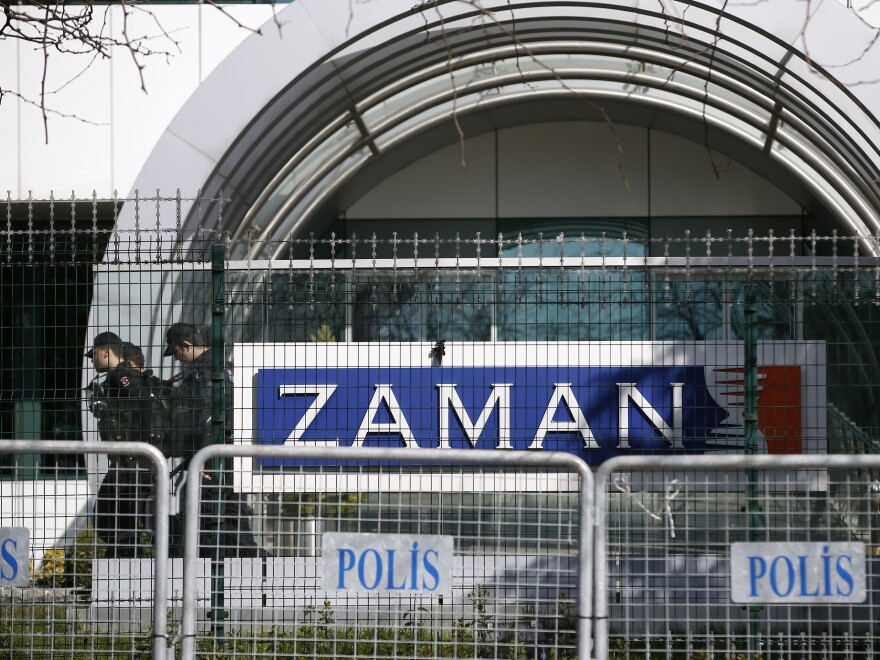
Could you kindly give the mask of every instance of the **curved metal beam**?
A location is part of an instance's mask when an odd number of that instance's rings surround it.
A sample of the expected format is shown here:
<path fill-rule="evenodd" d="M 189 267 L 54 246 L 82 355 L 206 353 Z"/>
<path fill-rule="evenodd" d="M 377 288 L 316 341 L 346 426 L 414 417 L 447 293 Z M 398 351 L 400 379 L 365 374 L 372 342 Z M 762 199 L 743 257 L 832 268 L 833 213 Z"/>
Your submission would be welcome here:
<path fill-rule="evenodd" d="M 824 168 L 805 168 L 784 155 L 778 148 L 771 153 L 774 160 L 780 162 L 822 200 L 854 236 L 859 236 L 866 254 L 875 255 L 877 251 L 877 242 L 871 230 L 866 230 L 862 216 L 853 216 L 852 207 L 831 195 L 832 191 L 844 198 L 855 193 L 848 180 Z M 590 95 L 597 99 L 622 100 L 643 104 L 698 121 L 703 121 L 752 145 L 757 149 L 762 148 L 762 142 L 742 132 L 740 128 L 720 118 L 688 109 L 670 102 L 646 97 L 635 99 L 627 94 L 608 91 L 594 92 Z M 279 240 L 295 235 L 307 226 L 310 215 L 343 184 L 358 171 L 354 166 L 336 175 L 332 184 L 321 186 L 320 191 L 301 212 L 299 219 Z M 479 107 L 460 108 L 461 114 L 502 105 L 514 104 L 536 93 L 548 98 L 560 97 L 559 92 L 524 92 L 521 98 L 507 98 L 480 102 Z M 439 117 L 409 130 L 396 138 L 395 142 L 402 143 L 420 133 L 449 121 L 444 117 Z M 874 232 L 880 232 L 880 221 L 875 210 L 861 202 L 858 206 L 864 211 L 874 211 L 871 223 Z M 268 258 L 280 258 L 286 247 L 280 245 Z M 801 151 L 796 144 L 780 143 L 794 153 Z M 258 258 L 259 254 L 251 253 L 250 258 Z M 271 239 L 264 239 L 265 243 L 271 243 Z M 829 184 L 830 190 L 822 185 Z"/>
<path fill-rule="evenodd" d="M 476 83 L 470 82 L 462 88 L 449 88 L 404 106 L 398 113 L 388 116 L 371 128 L 368 140 L 372 142 L 422 113 L 459 99 L 464 90 L 470 96 L 492 89 L 513 85 L 541 82 L 558 82 L 564 88 L 573 81 L 587 80 L 634 84 L 700 103 L 705 107 L 719 110 L 765 133 L 769 132 L 773 117 L 774 101 L 716 72 L 713 76 L 713 86 L 726 90 L 766 110 L 767 118 L 762 118 L 726 99 L 710 93 L 703 87 L 691 87 L 666 77 L 628 71 L 542 68 L 538 70 L 525 70 L 483 78 Z M 273 214 L 271 219 L 261 224 L 257 243 L 272 240 L 284 218 L 304 199 L 313 194 L 315 187 L 327 181 L 327 175 L 362 149 L 363 140 L 337 152 L 337 156 L 326 162 L 300 182 L 298 188 Z M 872 192 L 865 184 L 858 186 L 860 195 L 848 195 L 855 203 L 866 225 L 875 229 L 880 228 L 872 206 L 857 198 Z M 711 73 L 707 68 L 690 62 L 677 62 L 668 57 L 663 59 L 666 66 L 676 65 L 676 70 L 693 74 L 699 80 Z M 827 147 L 818 151 L 844 172 L 850 164 L 833 149 Z M 815 162 L 799 144 L 780 133 L 777 138 L 780 143 L 800 154 L 806 162 Z M 290 174 L 310 154 L 302 151 L 282 170 Z M 589 97 L 591 92 L 573 88 L 566 90 L 572 97 Z M 370 98 L 375 103 L 393 98 L 393 94 L 382 93 Z M 807 129 L 805 124 L 792 115 L 791 122 Z M 431 79 L 420 75 L 414 82 L 421 84 Z M 366 101 L 358 108 L 366 114 L 370 108 Z M 860 177 L 850 169 L 851 181 L 859 182 Z M 634 102 L 638 95 L 628 94 L 623 97 Z M 406 87 L 396 85 L 394 93 L 405 91 Z M 250 216 L 254 217 L 260 209 L 252 207 Z M 834 176 L 831 180 L 840 183 L 842 177 Z M 268 199 L 270 191 L 264 191 L 263 199 Z M 283 185 L 283 179 L 276 178 L 277 185 Z M 568 54 L 547 50 L 548 54 Z M 333 125 L 339 126 L 344 121 L 336 120 Z M 481 60 L 470 59 L 470 66 Z M 485 100 L 478 100 L 477 105 L 485 105 Z M 470 111 L 474 111 L 476 105 L 469 105 Z M 306 219 L 297 222 L 295 226 L 301 225 Z M 814 132 L 815 143 L 820 142 Z M 609 48 L 599 49 L 607 53 Z"/>

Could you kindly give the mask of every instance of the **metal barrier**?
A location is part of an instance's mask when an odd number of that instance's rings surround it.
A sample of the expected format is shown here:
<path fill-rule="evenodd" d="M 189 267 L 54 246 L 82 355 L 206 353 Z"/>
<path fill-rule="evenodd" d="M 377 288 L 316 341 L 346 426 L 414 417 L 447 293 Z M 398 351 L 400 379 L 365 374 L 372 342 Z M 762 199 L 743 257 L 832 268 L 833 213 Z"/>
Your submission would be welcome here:
<path fill-rule="evenodd" d="M 98 491 L 98 500 L 106 491 L 109 503 L 121 508 L 106 515 L 117 522 L 103 526 L 91 523 L 79 530 L 67 530 L 69 541 L 66 547 L 53 547 L 45 553 L 40 564 L 30 557 L 33 565 L 22 586 L 3 586 L 0 605 L 0 648 L 8 648 L 19 657 L 47 657 L 108 658 L 150 653 L 153 660 L 166 660 L 168 603 L 167 586 L 169 499 L 169 477 L 166 460 L 156 448 L 144 443 L 124 442 L 18 441 L 0 440 L 0 454 L 104 454 L 111 458 L 111 467 L 103 482 L 113 490 Z M 35 528 L 34 522 L 43 513 L 46 518 L 69 521 L 92 517 L 88 509 L 73 517 L 53 510 L 35 494 L 21 495 L 22 510 L 16 510 L 16 492 L 3 492 L 0 501 L 4 520 L 14 524 L 3 529 L 14 535 L 14 529 Z M 151 607 L 151 621 L 145 626 L 134 619 L 132 603 L 128 601 L 124 618 L 114 620 L 113 611 L 124 582 L 147 581 L 150 589 L 145 600 Z M 132 509 L 121 512 L 122 505 L 132 505 L 145 522 L 152 519 L 153 529 L 143 528 L 144 538 L 134 539 L 134 545 L 122 545 L 123 535 L 129 531 L 123 522 Z M 147 465 L 154 472 L 151 487 L 136 475 L 147 471 Z M 8 563 L 13 545 L 3 544 L 3 560 Z M 139 506 L 149 501 L 153 504 L 152 516 Z M 11 576 L 11 568 L 3 566 L 3 581 Z"/>
<path fill-rule="evenodd" d="M 880 501 L 877 483 L 859 479 L 864 469 L 880 467 L 880 456 L 650 456 L 613 458 L 596 471 L 595 592 L 595 635 L 596 659 L 634 657 L 670 658 L 675 657 L 874 657 L 880 617 L 880 559 Z"/>
<path fill-rule="evenodd" d="M 186 497 L 184 605 L 182 624 L 182 659 L 224 650 L 248 655 L 264 651 L 299 657 L 479 657 L 514 658 L 551 652 L 557 657 L 590 658 L 592 579 L 592 475 L 584 462 L 569 454 L 483 451 L 358 448 L 211 446 L 200 451 L 190 463 Z M 232 456 L 296 461 L 300 466 L 285 465 L 283 471 L 302 480 L 301 491 L 251 493 L 247 503 L 234 491 L 228 468 Z M 262 514 L 291 529 L 292 543 L 272 545 L 277 555 L 228 560 L 226 554 L 242 555 L 248 533 L 233 518 L 246 514 L 247 505 L 263 508 Z M 210 603 L 205 593 L 210 562 Z"/>
<path fill-rule="evenodd" d="M 880 467 L 880 456 L 718 456 L 620 457 L 603 463 L 594 479 L 583 461 L 568 454 L 440 450 L 364 449 L 212 446 L 197 454 L 187 475 L 200 485 L 187 491 L 181 659 L 227 647 L 233 655 L 271 648 L 305 657 L 462 656 L 519 657 L 552 648 L 558 657 L 590 657 L 590 633 L 595 633 L 594 657 L 763 656 L 873 657 L 878 631 L 880 488 L 861 476 Z M 354 535 L 453 536 L 456 557 L 451 593 L 433 596 L 369 594 L 327 588 L 322 543 L 347 532 Z M 84 605 L 82 590 L 32 586 L 4 589 L 2 626 L 55 656 L 74 650 L 79 635 L 86 657 L 104 657 L 100 640 L 111 621 L 80 629 L 83 608 L 98 606 L 93 591 Z M 277 557 L 263 552 L 245 557 L 237 517 L 247 516 L 244 499 L 229 509 L 234 480 L 224 485 L 229 458 L 244 456 L 302 461 L 298 474 L 306 482 L 338 480 L 338 489 L 249 496 L 263 518 L 291 524 L 290 543 L 273 542 Z M 752 558 L 754 573 L 737 578 L 733 544 L 765 543 L 782 558 L 788 543 L 803 553 L 805 544 L 820 544 L 819 565 L 839 568 L 830 558 L 840 544 L 862 548 L 865 598 L 855 602 L 784 600 L 794 591 L 809 598 L 840 587 L 826 575 L 799 573 L 808 553 L 777 565 Z M 156 496 L 151 640 L 141 640 L 154 659 L 166 658 L 168 497 Z M 145 457 L 156 467 L 155 493 L 169 493 L 165 461 L 154 448 L 142 444 L 1 441 L 4 453 L 55 452 Z M 758 591 L 775 569 L 780 586 L 768 601 L 742 602 L 743 586 Z M 125 655 L 133 651 L 117 639 L 114 653 Z M 197 619 L 200 610 L 208 616 L 210 630 Z M 222 499 L 210 493 L 214 487 L 227 489 Z M 553 503 L 535 497 L 553 492 Z M 264 530 L 254 529 L 255 537 L 266 541 Z"/>

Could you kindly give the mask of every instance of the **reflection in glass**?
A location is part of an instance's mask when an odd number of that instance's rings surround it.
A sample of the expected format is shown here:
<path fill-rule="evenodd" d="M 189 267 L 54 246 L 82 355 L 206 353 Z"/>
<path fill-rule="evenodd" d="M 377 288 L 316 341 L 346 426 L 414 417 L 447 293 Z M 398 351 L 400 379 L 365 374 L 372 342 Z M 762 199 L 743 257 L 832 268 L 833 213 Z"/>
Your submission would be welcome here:
<path fill-rule="evenodd" d="M 279 274 L 273 275 L 270 286 L 264 291 L 264 298 L 271 303 L 263 306 L 266 310 L 265 340 L 272 342 L 344 341 L 345 300 L 344 291 L 345 283 L 341 277 L 324 273 L 302 274 Z"/>
<path fill-rule="evenodd" d="M 751 286 L 756 307 L 756 320 L 759 340 L 794 339 L 794 302 L 791 297 L 791 284 L 787 281 L 754 281 L 750 284 L 741 280 L 655 280 L 654 288 L 655 310 L 655 338 L 659 340 L 700 341 L 742 340 L 745 336 L 745 315 L 746 293 Z"/>
<path fill-rule="evenodd" d="M 563 271 L 558 268 L 505 269 L 498 279 L 499 300 L 497 324 L 499 341 L 537 340 L 541 341 L 632 340 L 647 340 L 650 332 L 647 281 L 644 271 L 620 269 L 577 269 L 577 259 L 581 257 L 641 257 L 646 255 L 646 244 L 632 240 L 567 236 L 560 232 L 555 240 L 543 241 L 540 233 L 537 240 L 520 240 L 503 248 L 502 256 L 506 258 L 546 258 L 573 257 L 572 264 Z"/>
<path fill-rule="evenodd" d="M 355 299 L 352 312 L 354 341 L 488 341 L 491 337 L 491 287 L 484 281 L 463 281 L 453 273 L 417 280 L 382 278 L 368 278 L 354 285 Z"/>

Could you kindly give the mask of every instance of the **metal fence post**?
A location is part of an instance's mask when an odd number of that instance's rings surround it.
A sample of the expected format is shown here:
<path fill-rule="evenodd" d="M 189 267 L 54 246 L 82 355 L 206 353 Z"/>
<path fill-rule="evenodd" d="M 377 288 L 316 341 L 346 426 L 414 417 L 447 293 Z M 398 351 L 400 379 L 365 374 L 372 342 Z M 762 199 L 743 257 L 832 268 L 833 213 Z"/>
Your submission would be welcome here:
<path fill-rule="evenodd" d="M 745 430 L 745 455 L 754 455 L 758 453 L 757 416 L 758 383 L 757 346 L 758 331 L 756 322 L 757 312 L 754 290 L 750 282 L 746 290 L 744 316 L 745 326 L 744 349 L 744 392 L 745 396 L 743 417 Z M 750 542 L 758 541 L 758 530 L 761 526 L 760 521 L 761 506 L 757 471 L 753 469 L 747 472 L 748 537 Z M 749 652 L 751 657 L 759 653 L 760 637 L 760 625 L 759 614 L 763 607 L 758 605 L 749 605 Z"/>
<path fill-rule="evenodd" d="M 607 560 L 608 528 L 607 513 L 608 507 L 607 494 L 609 469 L 603 469 L 607 462 L 603 466 L 599 466 L 594 476 L 594 488 L 593 505 L 594 509 L 593 554 L 592 568 L 594 572 L 593 583 L 593 640 L 592 657 L 598 660 L 607 660 L 609 650 L 609 616 L 608 593 L 608 569 Z"/>
<path fill-rule="evenodd" d="M 225 244 L 215 244 L 212 249 L 212 336 L 211 340 L 212 354 L 212 414 L 211 423 L 212 443 L 216 445 L 224 444 L 226 439 L 225 414 L 225 346 L 224 342 L 225 320 L 225 290 L 224 286 L 226 251 Z M 211 540 L 211 602 L 212 636 L 219 650 L 225 648 L 225 630 L 224 621 L 228 615 L 225 609 L 225 584 L 223 534 L 225 525 L 223 513 L 224 480 L 226 471 L 221 458 L 214 458 L 210 465 L 211 485 L 209 499 L 212 514 L 210 518 Z"/>
<path fill-rule="evenodd" d="M 594 634 L 593 626 L 594 576 L 593 556 L 595 540 L 595 530 L 597 511 L 595 507 L 593 473 L 587 465 L 581 462 L 577 464 L 580 478 L 580 486 L 578 496 L 578 506 L 580 527 L 579 542 L 579 592 L 577 604 L 577 651 L 579 660 L 588 660 L 595 657 Z"/>

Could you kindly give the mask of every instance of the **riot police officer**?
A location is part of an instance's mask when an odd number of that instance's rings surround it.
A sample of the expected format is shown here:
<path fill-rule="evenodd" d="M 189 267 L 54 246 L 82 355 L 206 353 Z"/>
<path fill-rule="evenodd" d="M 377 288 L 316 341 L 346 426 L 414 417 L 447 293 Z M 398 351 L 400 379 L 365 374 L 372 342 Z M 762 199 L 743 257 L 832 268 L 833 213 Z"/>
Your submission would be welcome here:
<path fill-rule="evenodd" d="M 98 422 L 98 428 L 101 439 L 108 442 L 131 441 L 149 442 L 151 433 L 149 391 L 140 372 L 124 360 L 123 343 L 119 336 L 111 332 L 102 332 L 95 337 L 92 347 L 86 354 L 92 361 L 98 374 L 106 374 L 104 381 L 95 388 L 90 408 Z M 106 545 L 106 557 L 135 557 L 140 555 L 144 546 L 150 543 L 149 501 L 152 495 L 150 465 L 143 458 L 114 455 L 108 457 L 108 471 L 98 491 L 95 509 L 95 533 Z"/>
<path fill-rule="evenodd" d="M 198 450 L 212 444 L 212 350 L 200 329 L 188 323 L 175 323 L 167 329 L 165 357 L 172 356 L 184 366 L 182 376 L 174 384 L 171 391 L 172 415 L 172 445 L 174 453 L 187 463 Z M 253 512 L 240 495 L 227 485 L 213 484 L 211 475 L 206 472 L 201 475 L 206 489 L 219 488 L 219 497 L 222 503 L 219 513 L 212 510 L 211 502 L 202 496 L 201 518 L 224 527 L 220 540 L 224 556 L 251 557 L 268 556 L 267 552 L 258 546 L 254 538 L 250 524 Z M 212 524 L 203 525 L 200 536 L 204 554 L 211 556 L 216 541 L 211 532 Z M 232 384 L 227 372 L 225 391 L 226 420 L 232 420 Z M 225 430 L 231 436 L 230 424 Z"/>

